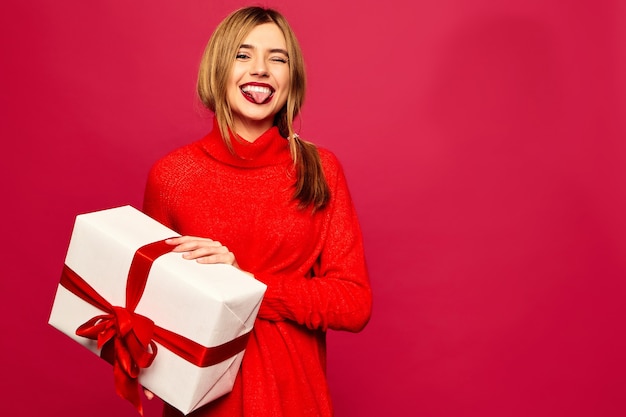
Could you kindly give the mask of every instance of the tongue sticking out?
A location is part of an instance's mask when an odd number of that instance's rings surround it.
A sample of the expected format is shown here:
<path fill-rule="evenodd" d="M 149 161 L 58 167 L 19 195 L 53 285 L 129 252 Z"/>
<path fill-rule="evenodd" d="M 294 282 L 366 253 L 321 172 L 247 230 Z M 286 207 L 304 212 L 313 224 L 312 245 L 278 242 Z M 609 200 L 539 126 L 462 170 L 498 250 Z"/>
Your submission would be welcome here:
<path fill-rule="evenodd" d="M 251 86 L 247 86 L 241 90 L 247 98 L 257 104 L 262 104 L 268 100 L 272 94 L 271 89 L 264 87 Z"/>
<path fill-rule="evenodd" d="M 259 104 L 263 103 L 270 97 L 271 93 L 263 92 L 249 92 L 248 94 L 252 97 L 255 102 L 255 103 Z"/>

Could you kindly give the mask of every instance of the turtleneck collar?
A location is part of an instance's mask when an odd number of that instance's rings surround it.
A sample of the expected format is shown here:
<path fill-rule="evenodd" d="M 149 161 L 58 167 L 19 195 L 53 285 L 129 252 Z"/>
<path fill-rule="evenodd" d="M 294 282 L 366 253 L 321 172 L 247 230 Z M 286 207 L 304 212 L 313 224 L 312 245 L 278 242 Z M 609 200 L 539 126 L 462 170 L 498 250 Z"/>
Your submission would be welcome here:
<path fill-rule="evenodd" d="M 201 140 L 201 145 L 206 153 L 218 160 L 229 165 L 245 168 L 254 168 L 279 164 L 291 159 L 288 140 L 282 137 L 279 133 L 278 128 L 274 126 L 265 132 L 253 142 L 249 142 L 235 134 L 231 136 L 231 141 L 234 154 L 228 149 L 222 137 L 216 120 L 214 118 L 213 129 L 206 137 Z"/>

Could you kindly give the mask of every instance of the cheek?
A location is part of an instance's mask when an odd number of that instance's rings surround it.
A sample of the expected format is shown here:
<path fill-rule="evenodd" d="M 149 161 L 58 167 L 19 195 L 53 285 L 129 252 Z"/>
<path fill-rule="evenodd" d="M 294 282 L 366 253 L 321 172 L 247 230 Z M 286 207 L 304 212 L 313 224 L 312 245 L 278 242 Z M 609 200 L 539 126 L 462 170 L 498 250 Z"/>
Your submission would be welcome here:
<path fill-rule="evenodd" d="M 281 96 L 285 98 L 289 95 L 290 89 L 290 77 L 288 71 L 286 74 L 282 74 L 280 78 L 281 94 Z"/>
<path fill-rule="evenodd" d="M 289 90 L 290 84 L 290 75 L 289 70 L 285 70 L 283 74 L 281 74 L 282 83 L 283 87 Z"/>
<path fill-rule="evenodd" d="M 231 77 L 226 88 L 226 95 L 227 99 L 229 102 L 236 99 L 240 94 L 240 90 L 238 86 L 237 80 L 232 77 Z"/>
<path fill-rule="evenodd" d="M 239 90 L 238 86 L 243 76 L 245 71 L 237 65 L 235 65 L 231 73 L 231 75 L 228 81 L 227 89 L 227 93 L 229 94 L 237 92 Z"/>
<path fill-rule="evenodd" d="M 275 110 L 278 111 L 285 105 L 288 99 L 289 93 L 289 88 L 285 88 L 287 89 L 281 89 L 280 95 L 276 97 L 275 98 L 274 102 Z"/>
<path fill-rule="evenodd" d="M 238 89 L 234 84 L 230 83 L 227 88 L 226 93 L 227 97 L 229 98 L 234 97 L 237 92 Z"/>

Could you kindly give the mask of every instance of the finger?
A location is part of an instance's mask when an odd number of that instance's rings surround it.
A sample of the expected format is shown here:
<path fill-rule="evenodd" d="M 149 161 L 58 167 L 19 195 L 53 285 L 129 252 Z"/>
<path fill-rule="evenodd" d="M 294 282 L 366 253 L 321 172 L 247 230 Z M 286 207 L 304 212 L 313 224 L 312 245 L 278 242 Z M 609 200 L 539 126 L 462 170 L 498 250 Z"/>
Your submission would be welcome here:
<path fill-rule="evenodd" d="M 177 245 L 186 241 L 186 236 L 178 236 L 180 237 L 175 237 L 166 239 L 165 242 L 166 244 L 173 245 Z"/>
<path fill-rule="evenodd" d="M 145 388 L 143 389 L 144 393 L 144 394 L 148 400 L 152 400 L 155 396 L 156 395 L 149 390 Z"/>
<path fill-rule="evenodd" d="M 165 243 L 172 245 L 178 245 L 195 241 L 213 241 L 210 239 L 206 238 L 202 238 L 194 236 L 178 236 L 180 237 L 176 237 L 165 239 Z"/>
<path fill-rule="evenodd" d="M 204 248 L 208 250 L 211 248 L 217 248 L 223 245 L 217 241 L 213 241 L 209 239 L 195 239 L 193 240 L 186 241 L 177 245 L 173 250 L 175 252 L 187 252 L 195 250 L 200 250 Z"/>
<path fill-rule="evenodd" d="M 222 263 L 234 265 L 236 262 L 234 254 L 225 246 L 218 247 L 214 252 L 204 256 L 199 256 L 195 258 L 197 262 L 205 264 L 209 264 Z"/>
<path fill-rule="evenodd" d="M 203 257 L 214 255 L 218 255 L 230 253 L 229 252 L 228 248 L 224 246 L 211 246 L 205 245 L 193 250 L 186 251 L 182 256 L 186 259 L 197 259 Z"/>
<path fill-rule="evenodd" d="M 224 264 L 235 265 L 236 261 L 234 256 L 231 251 L 226 253 L 214 254 L 206 256 L 196 258 L 196 262 L 203 264 Z"/>

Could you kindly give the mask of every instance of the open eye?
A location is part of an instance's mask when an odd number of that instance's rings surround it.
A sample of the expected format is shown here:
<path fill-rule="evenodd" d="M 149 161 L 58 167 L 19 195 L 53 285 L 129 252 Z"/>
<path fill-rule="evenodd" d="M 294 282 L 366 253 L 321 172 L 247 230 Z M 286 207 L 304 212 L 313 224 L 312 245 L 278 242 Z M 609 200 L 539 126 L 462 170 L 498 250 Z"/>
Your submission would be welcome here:
<path fill-rule="evenodd" d="M 247 53 L 243 52 L 238 52 L 236 56 L 236 59 L 239 60 L 245 60 L 250 58 L 250 57 Z"/>

